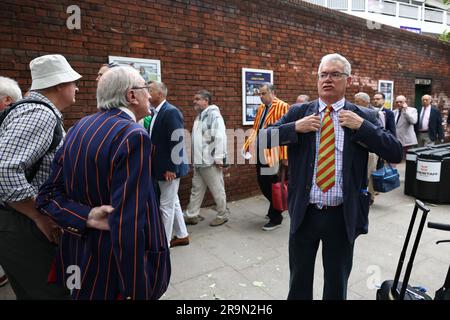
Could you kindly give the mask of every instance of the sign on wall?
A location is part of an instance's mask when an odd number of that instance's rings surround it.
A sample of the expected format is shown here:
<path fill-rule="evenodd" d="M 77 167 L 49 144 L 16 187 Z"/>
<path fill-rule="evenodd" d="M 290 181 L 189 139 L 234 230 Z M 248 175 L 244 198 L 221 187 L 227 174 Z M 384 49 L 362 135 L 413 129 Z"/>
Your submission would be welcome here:
<path fill-rule="evenodd" d="M 256 117 L 256 113 L 259 105 L 261 104 L 261 100 L 259 94 L 259 86 L 266 82 L 273 84 L 273 70 L 268 70 L 256 69 L 242 68 L 242 91 L 243 111 L 242 113 L 243 125 L 252 125 Z"/>
<path fill-rule="evenodd" d="M 146 82 L 147 83 L 150 81 L 161 81 L 161 67 L 160 60 L 155 60 L 135 58 L 113 56 L 109 56 L 109 63 L 115 62 L 120 65 L 126 65 L 131 66 L 138 70 Z"/>
<path fill-rule="evenodd" d="M 384 107 L 388 109 L 392 109 L 393 107 L 393 101 L 394 87 L 394 83 L 393 81 L 385 80 L 379 80 L 378 85 L 378 91 L 383 93 L 385 96 L 385 103 Z"/>

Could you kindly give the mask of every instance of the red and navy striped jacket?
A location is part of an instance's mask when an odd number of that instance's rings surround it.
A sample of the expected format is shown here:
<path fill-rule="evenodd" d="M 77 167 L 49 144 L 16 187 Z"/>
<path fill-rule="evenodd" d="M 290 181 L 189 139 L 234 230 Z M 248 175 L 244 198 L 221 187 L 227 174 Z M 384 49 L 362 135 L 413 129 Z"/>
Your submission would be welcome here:
<path fill-rule="evenodd" d="M 37 201 L 39 209 L 50 216 L 65 230 L 57 254 L 57 278 L 61 283 L 75 285 L 74 272 L 78 266 L 81 272 L 79 281 L 80 287 L 72 290 L 73 299 L 116 299 L 120 297 L 126 299 L 158 299 L 167 289 L 171 272 L 169 252 L 163 225 L 161 220 L 151 179 L 150 168 L 151 141 L 144 128 L 137 124 L 125 113 L 118 108 L 107 111 L 102 111 L 82 119 L 69 131 L 63 145 L 56 155 L 52 165 L 52 173 L 49 179 L 41 188 Z M 110 231 L 101 231 L 85 227 L 90 209 L 102 205 L 112 205 L 114 210 L 109 219 Z"/>

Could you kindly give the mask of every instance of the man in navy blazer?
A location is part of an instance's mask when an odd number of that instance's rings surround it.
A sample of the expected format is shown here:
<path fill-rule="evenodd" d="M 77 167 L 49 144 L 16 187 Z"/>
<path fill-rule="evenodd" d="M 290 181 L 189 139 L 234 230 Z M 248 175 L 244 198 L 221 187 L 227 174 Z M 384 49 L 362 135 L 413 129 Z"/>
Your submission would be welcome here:
<path fill-rule="evenodd" d="M 309 103 L 293 106 L 273 127 L 263 131 L 272 147 L 279 144 L 288 146 L 289 169 L 289 188 L 288 195 L 291 223 L 289 244 L 290 288 L 288 299 L 313 299 L 314 264 L 319 245 L 321 241 L 324 271 L 324 282 L 323 299 L 346 299 L 348 280 L 352 266 L 354 241 L 361 234 L 368 233 L 368 216 L 370 196 L 367 190 L 367 172 L 368 152 L 374 152 L 391 163 L 399 163 L 402 159 L 402 147 L 399 141 L 388 131 L 382 129 L 373 112 L 360 108 L 345 100 L 346 87 L 351 84 L 351 67 L 347 59 L 338 54 L 332 54 L 323 57 L 318 70 L 318 87 L 319 99 Z M 317 183 L 323 176 L 317 177 L 319 152 L 323 147 L 321 143 L 322 124 L 326 115 L 328 124 L 332 121 L 333 125 L 335 143 L 327 144 L 336 160 L 327 162 L 327 169 L 335 168 L 334 173 L 329 175 L 331 189 L 326 190 Z M 328 126 L 324 131 L 324 142 L 331 132 Z M 278 134 L 278 141 L 274 141 L 270 136 Z"/>
<path fill-rule="evenodd" d="M 373 97 L 373 105 L 385 116 L 382 118 L 380 117 L 383 125 L 385 129 L 389 131 L 395 136 L 397 136 L 396 130 L 396 126 L 394 113 L 393 111 L 386 108 L 385 107 L 385 94 L 381 92 L 375 92 L 374 96 Z M 377 167 L 378 170 L 384 166 L 384 159 L 380 158 L 378 158 Z"/>
<path fill-rule="evenodd" d="M 395 119 L 393 111 L 386 108 L 385 107 L 385 94 L 381 92 L 375 92 L 374 96 L 373 97 L 374 107 L 378 108 L 378 110 L 384 113 L 384 122 L 383 124 L 385 129 L 389 131 L 395 136 L 396 136 L 396 128 Z"/>
<path fill-rule="evenodd" d="M 418 141 L 418 147 L 429 146 L 434 145 L 436 141 L 440 142 L 444 142 L 444 133 L 442 123 L 442 117 L 438 109 L 431 105 L 432 99 L 431 95 L 424 95 L 422 98 L 422 106 L 418 109 L 419 120 L 415 125 L 415 129 Z"/>
<path fill-rule="evenodd" d="M 187 175 L 189 169 L 185 152 L 184 139 L 184 124 L 182 112 L 166 100 L 168 92 L 167 86 L 163 83 L 154 81 L 149 85 L 151 98 L 150 101 L 153 108 L 153 117 L 149 129 L 149 133 L 152 143 L 154 149 L 152 153 L 152 174 L 157 183 L 160 193 L 160 209 L 167 237 L 171 247 L 189 244 L 189 238 L 178 196 L 178 191 L 180 182 L 180 178 Z M 174 238 L 171 237 L 173 229 L 175 234 Z"/>

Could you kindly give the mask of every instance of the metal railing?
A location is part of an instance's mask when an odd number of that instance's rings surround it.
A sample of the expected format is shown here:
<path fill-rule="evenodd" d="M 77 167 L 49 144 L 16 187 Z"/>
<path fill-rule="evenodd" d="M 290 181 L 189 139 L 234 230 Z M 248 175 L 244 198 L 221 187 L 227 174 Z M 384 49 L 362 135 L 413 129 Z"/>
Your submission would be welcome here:
<path fill-rule="evenodd" d="M 401 3 L 399 3 L 399 17 L 412 19 L 419 20 L 421 15 L 421 7 L 420 7 L 413 5 Z"/>
<path fill-rule="evenodd" d="M 352 2 L 352 6 L 351 10 L 354 11 L 365 11 L 366 7 L 366 0 L 353 0 Z"/>
<path fill-rule="evenodd" d="M 425 8 L 424 17 L 424 21 L 440 23 L 443 23 L 444 16 L 442 10 L 433 9 L 429 8 Z"/>
<path fill-rule="evenodd" d="M 420 21 L 450 25 L 450 12 L 448 11 L 421 6 L 405 3 L 405 1 L 381 0 L 304 0 L 304 1 L 330 8 L 343 11 L 366 12 L 380 14 L 395 17 L 405 18 Z"/>

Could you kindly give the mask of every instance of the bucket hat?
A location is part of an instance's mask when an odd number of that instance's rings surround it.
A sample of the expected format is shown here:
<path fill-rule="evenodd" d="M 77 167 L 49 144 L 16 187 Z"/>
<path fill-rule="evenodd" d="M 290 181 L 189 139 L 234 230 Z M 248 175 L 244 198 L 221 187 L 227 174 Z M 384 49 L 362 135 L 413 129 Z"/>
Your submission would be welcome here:
<path fill-rule="evenodd" d="M 58 84 L 71 82 L 80 79 L 82 76 L 75 71 L 69 64 L 64 56 L 57 54 L 46 55 L 35 58 L 30 63 L 30 67 L 32 79 L 32 85 L 30 90 L 37 90 L 44 89 L 58 85 Z"/>

